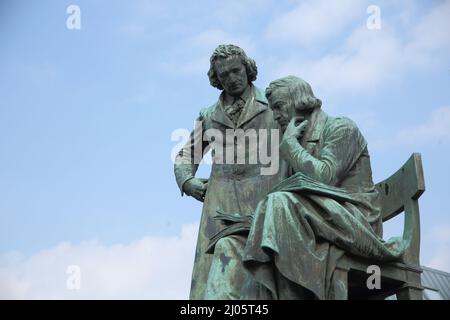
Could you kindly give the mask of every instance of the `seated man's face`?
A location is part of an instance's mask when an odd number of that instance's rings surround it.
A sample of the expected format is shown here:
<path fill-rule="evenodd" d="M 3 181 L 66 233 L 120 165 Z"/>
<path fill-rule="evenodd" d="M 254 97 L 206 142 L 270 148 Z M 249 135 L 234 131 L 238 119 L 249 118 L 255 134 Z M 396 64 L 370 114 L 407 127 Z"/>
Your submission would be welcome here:
<path fill-rule="evenodd" d="M 294 111 L 294 107 L 292 106 L 291 97 L 287 89 L 285 88 L 280 88 L 274 91 L 273 91 L 269 99 L 269 106 L 273 111 L 274 115 L 274 119 L 278 122 L 283 132 L 291 120 L 295 116 Z"/>
<path fill-rule="evenodd" d="M 220 59 L 216 61 L 215 66 L 219 81 L 224 89 L 229 95 L 237 97 L 241 95 L 245 91 L 248 86 L 248 79 L 245 66 L 243 64 L 240 58 L 236 56 L 231 57 L 226 59 Z"/>

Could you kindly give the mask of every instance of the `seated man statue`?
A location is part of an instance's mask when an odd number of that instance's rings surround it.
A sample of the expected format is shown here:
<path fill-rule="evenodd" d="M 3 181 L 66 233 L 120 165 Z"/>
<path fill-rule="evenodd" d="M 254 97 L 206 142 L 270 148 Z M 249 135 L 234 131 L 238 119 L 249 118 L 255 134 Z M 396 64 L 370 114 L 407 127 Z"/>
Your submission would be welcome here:
<path fill-rule="evenodd" d="M 227 259 L 240 256 L 246 275 L 241 294 L 241 299 L 333 299 L 333 273 L 340 258 L 346 253 L 379 261 L 399 260 L 404 252 L 405 244 L 401 238 L 393 238 L 388 241 L 382 239 L 382 225 L 378 194 L 373 182 L 367 143 L 355 123 L 348 118 L 328 116 L 321 108 L 321 100 L 315 97 L 309 84 L 298 77 L 288 76 L 272 82 L 266 90 L 266 97 L 283 134 L 279 149 L 285 178 L 259 203 L 255 212 L 249 221 L 248 228 L 234 228 L 234 233 L 238 234 L 249 229 L 245 247 L 238 245 L 231 234 L 214 241 L 214 261 L 207 284 L 209 298 L 221 297 L 221 290 L 226 290 L 227 271 L 226 267 Z"/>

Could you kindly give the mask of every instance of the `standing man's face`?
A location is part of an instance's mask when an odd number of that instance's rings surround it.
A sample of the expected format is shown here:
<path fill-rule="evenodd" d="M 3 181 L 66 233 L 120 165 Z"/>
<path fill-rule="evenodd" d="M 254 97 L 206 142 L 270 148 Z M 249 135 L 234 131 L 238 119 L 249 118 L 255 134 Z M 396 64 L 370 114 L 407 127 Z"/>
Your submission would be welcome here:
<path fill-rule="evenodd" d="M 242 62 L 240 58 L 236 56 L 231 57 L 226 59 L 220 59 L 215 62 L 215 68 L 220 82 L 225 91 L 230 95 L 235 97 L 239 96 L 246 90 L 249 85 L 248 80 L 246 69 Z"/>
<path fill-rule="evenodd" d="M 278 122 L 283 132 L 291 120 L 296 115 L 294 112 L 294 107 L 291 101 L 291 97 L 287 89 L 283 88 L 278 89 L 273 91 L 269 99 L 269 106 L 273 111 L 274 115 L 274 119 Z"/>

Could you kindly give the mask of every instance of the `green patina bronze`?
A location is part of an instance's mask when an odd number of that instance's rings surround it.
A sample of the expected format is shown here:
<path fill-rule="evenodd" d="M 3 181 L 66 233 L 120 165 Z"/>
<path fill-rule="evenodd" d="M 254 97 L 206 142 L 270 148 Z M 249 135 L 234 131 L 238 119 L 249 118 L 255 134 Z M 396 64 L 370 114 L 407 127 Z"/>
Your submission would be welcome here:
<path fill-rule="evenodd" d="M 194 158 L 196 148 L 201 150 L 202 155 L 207 152 L 211 145 L 211 141 L 202 141 L 203 134 L 211 129 L 215 129 L 224 134 L 227 129 L 274 129 L 278 128 L 264 94 L 252 84 L 257 75 L 257 68 L 254 60 L 250 59 L 241 48 L 231 45 L 220 45 L 214 52 L 211 58 L 211 66 L 208 73 L 211 85 L 222 90 L 218 101 L 211 106 L 200 111 L 200 115 L 197 120 L 201 122 L 201 130 L 193 131 L 190 139 L 177 156 L 175 167 L 175 174 L 178 185 L 181 191 L 203 202 L 203 206 L 193 270 L 190 299 L 203 299 L 211 263 L 213 255 L 206 253 L 210 238 L 222 229 L 224 225 L 220 220 L 214 219 L 217 209 L 221 209 L 227 212 L 238 212 L 244 215 L 252 214 L 256 209 L 257 203 L 279 182 L 278 175 L 260 175 L 261 164 L 243 164 L 227 163 L 221 164 L 213 163 L 209 179 L 201 179 L 194 177 L 199 165 Z M 228 255 L 219 258 L 226 266 L 227 270 L 235 268 L 234 261 L 228 261 Z M 244 270 L 236 270 L 234 283 L 242 283 Z M 258 152 L 258 149 L 246 150 L 245 158 L 248 159 L 250 152 Z M 224 149 L 235 147 L 227 144 Z M 238 293 L 231 298 L 240 298 Z"/>
<path fill-rule="evenodd" d="M 236 122 L 254 128 L 280 128 L 282 136 L 279 146 L 280 161 L 278 174 L 264 177 L 254 170 L 261 165 L 214 164 L 208 184 L 194 177 L 197 166 L 177 163 L 174 172 L 181 190 L 204 202 L 192 282 L 191 299 L 347 299 L 347 272 L 361 260 L 380 265 L 412 261 L 418 266 L 418 231 L 412 231 L 411 221 L 418 225 L 418 211 L 408 220 L 410 229 L 403 238 L 382 239 L 382 222 L 387 204 L 379 199 L 387 199 L 373 183 L 370 159 L 366 141 L 354 121 L 344 117 L 333 118 L 321 110 L 321 100 L 315 97 L 309 84 L 297 77 L 290 76 L 273 81 L 266 90 L 269 107 L 259 91 L 251 85 L 251 80 L 232 96 L 240 96 L 246 102 L 252 94 L 255 98 L 253 104 L 246 103 L 240 117 L 233 120 L 235 111 L 224 112 L 229 86 L 227 77 L 239 77 L 239 69 L 236 76 L 225 73 L 219 82 L 224 90 L 218 103 L 202 111 L 200 117 L 203 121 L 203 131 L 212 126 L 220 130 L 237 127 Z M 225 57 L 218 65 L 213 57 L 210 68 L 221 71 L 236 68 L 236 59 Z M 180 160 L 193 149 L 193 137 L 180 154 Z M 419 292 L 414 298 L 420 298 L 420 278 L 413 289 Z M 242 121 L 242 114 L 254 114 L 250 121 Z M 398 279 L 408 274 L 393 270 Z"/>

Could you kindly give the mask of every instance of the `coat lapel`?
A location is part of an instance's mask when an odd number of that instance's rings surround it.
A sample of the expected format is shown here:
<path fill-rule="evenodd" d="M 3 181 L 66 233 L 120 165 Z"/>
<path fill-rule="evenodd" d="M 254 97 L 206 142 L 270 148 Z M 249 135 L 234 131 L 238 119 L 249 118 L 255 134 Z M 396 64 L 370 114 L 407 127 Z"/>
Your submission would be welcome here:
<path fill-rule="evenodd" d="M 301 145 L 311 154 L 314 154 L 317 145 L 320 139 L 328 117 L 326 113 L 319 108 L 313 111 L 308 128 L 306 132 L 301 141 Z"/>
<path fill-rule="evenodd" d="M 239 128 L 250 121 L 258 115 L 268 109 L 268 104 L 267 100 L 261 91 L 257 88 L 253 86 L 253 92 L 252 97 L 245 107 L 240 117 L 239 118 L 237 127 Z"/>
<path fill-rule="evenodd" d="M 211 116 L 212 121 L 217 122 L 221 124 L 230 128 L 234 128 L 234 124 L 233 123 L 225 113 L 220 105 L 220 101 L 218 101 L 215 106 L 214 109 L 214 110 Z"/>
<path fill-rule="evenodd" d="M 253 92 L 252 96 L 245 106 L 239 118 L 237 128 L 241 127 L 262 112 L 266 111 L 268 107 L 268 103 L 265 97 L 259 89 L 253 86 Z M 230 128 L 235 128 L 235 126 L 231 120 L 226 114 L 220 104 L 220 99 L 216 104 L 213 112 L 211 116 L 212 121 L 217 122 Z"/>

